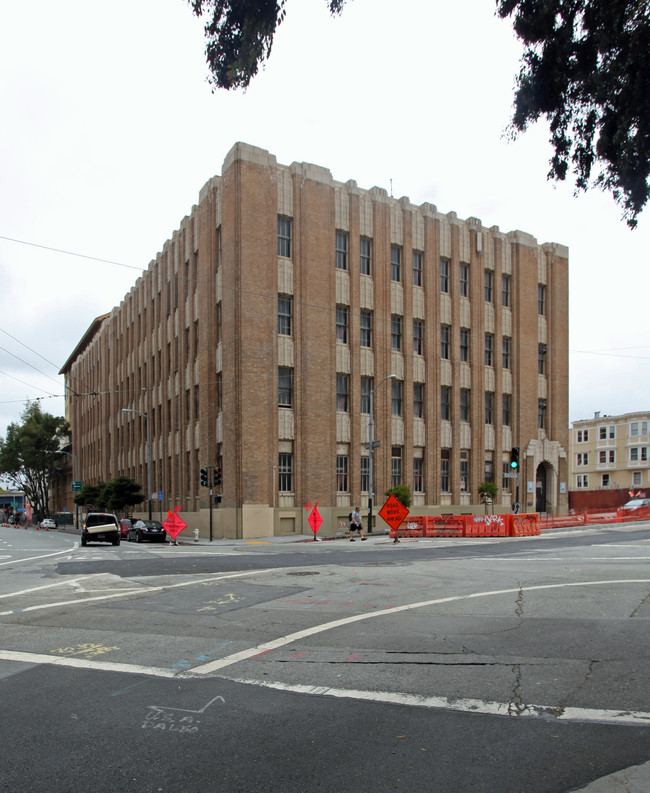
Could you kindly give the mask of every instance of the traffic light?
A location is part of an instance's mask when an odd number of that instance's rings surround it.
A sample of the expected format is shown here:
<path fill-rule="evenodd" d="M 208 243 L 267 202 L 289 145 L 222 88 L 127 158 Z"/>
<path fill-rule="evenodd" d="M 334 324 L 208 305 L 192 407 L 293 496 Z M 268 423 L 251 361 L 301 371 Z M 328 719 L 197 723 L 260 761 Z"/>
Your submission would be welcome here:
<path fill-rule="evenodd" d="M 515 471 L 519 469 L 519 447 L 512 447 L 510 457 L 510 468 Z"/>
<path fill-rule="evenodd" d="M 220 467 L 216 467 L 214 470 L 214 485 L 219 487 L 222 483 L 222 472 Z"/>
<path fill-rule="evenodd" d="M 204 467 L 205 468 L 201 468 L 200 472 L 201 480 L 201 485 L 205 487 L 209 487 L 208 478 L 208 468 Z"/>

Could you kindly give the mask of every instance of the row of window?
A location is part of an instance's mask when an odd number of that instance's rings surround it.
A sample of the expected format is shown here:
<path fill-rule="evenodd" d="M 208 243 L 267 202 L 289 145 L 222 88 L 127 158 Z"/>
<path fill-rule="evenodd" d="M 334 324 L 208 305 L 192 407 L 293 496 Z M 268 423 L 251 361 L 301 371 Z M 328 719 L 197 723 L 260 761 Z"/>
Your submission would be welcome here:
<path fill-rule="evenodd" d="M 281 366 L 278 371 L 278 406 L 285 408 L 292 408 L 294 395 L 293 382 L 293 369 Z M 340 412 L 350 412 L 350 375 L 338 373 L 336 377 L 336 410 Z M 391 380 L 391 406 L 392 416 L 403 417 L 403 381 L 395 379 Z M 370 414 L 370 400 L 373 387 L 373 377 L 360 377 L 360 414 Z M 448 386 L 442 386 L 440 392 L 441 396 L 440 407 L 440 419 L 445 420 L 452 420 L 452 389 Z M 413 418 L 424 418 L 424 383 L 413 383 Z M 464 422 L 470 422 L 471 389 L 460 388 L 459 419 Z M 486 424 L 495 424 L 496 412 L 495 393 L 489 391 L 484 394 L 484 419 Z M 505 426 L 511 426 L 512 416 L 512 398 L 510 394 L 502 394 L 501 413 L 501 423 Z M 542 410 L 542 422 L 544 413 Z"/>
<path fill-rule="evenodd" d="M 576 488 L 581 489 L 589 488 L 589 474 L 581 474 L 576 476 Z M 632 485 L 635 487 L 642 486 L 642 471 L 635 471 L 632 475 Z M 600 487 L 609 487 L 612 483 L 611 477 L 609 473 L 604 473 L 600 475 Z"/>
<path fill-rule="evenodd" d="M 648 436 L 648 421 L 629 422 L 628 437 Z M 600 426 L 597 431 L 599 440 L 611 440 L 616 439 L 616 425 L 610 425 L 608 426 Z M 576 431 L 576 443 L 585 443 L 589 442 L 589 429 L 580 429 Z"/>
<path fill-rule="evenodd" d="M 648 462 L 648 447 L 630 447 L 628 450 L 628 462 Z M 616 461 L 616 454 L 614 449 L 609 450 L 601 450 L 597 451 L 599 464 L 614 464 Z M 581 467 L 588 466 L 590 454 L 587 451 L 586 453 L 576 453 L 576 466 Z"/>
<path fill-rule="evenodd" d="M 290 258 L 292 254 L 292 219 L 278 215 L 277 251 L 279 256 Z M 335 233 L 335 268 L 348 271 L 349 263 L 349 233 L 338 230 Z M 361 236 L 359 260 L 360 274 L 371 275 L 372 267 L 372 239 Z M 390 251 L 390 264 L 391 280 L 402 283 L 403 278 L 402 247 L 392 244 Z M 422 251 L 412 251 L 412 282 L 414 286 L 423 286 L 423 265 L 424 255 Z M 440 258 L 440 292 L 449 293 L 451 289 L 451 261 L 446 258 Z M 494 270 L 484 269 L 483 297 L 486 302 L 493 303 L 495 298 Z M 459 263 L 459 294 L 463 297 L 469 297 L 470 287 L 469 264 Z M 511 275 L 503 273 L 501 281 L 501 305 L 511 308 L 512 300 Z M 538 284 L 538 313 L 544 316 L 546 308 L 546 285 Z"/>
<path fill-rule="evenodd" d="M 278 464 L 278 489 L 280 493 L 294 493 L 294 461 L 292 452 L 279 453 Z M 350 493 L 349 455 L 336 455 L 336 488 L 338 493 Z M 442 493 L 451 493 L 451 450 L 442 448 L 440 462 L 440 488 Z M 395 487 L 403 483 L 403 447 L 391 447 L 391 486 Z M 470 491 L 469 475 L 470 465 L 469 450 L 461 450 L 458 483 L 461 491 L 466 492 Z M 412 493 L 424 493 L 424 459 L 420 457 L 412 460 L 413 468 Z M 368 456 L 361 456 L 360 461 L 360 491 L 368 494 L 370 482 L 370 465 Z M 503 462 L 502 467 L 502 490 L 508 491 L 512 480 L 505 476 L 510 470 L 508 462 Z M 493 481 L 493 461 L 489 459 L 485 460 L 484 481 Z"/>
<path fill-rule="evenodd" d="M 288 296 L 278 296 L 278 335 L 292 336 L 292 298 Z M 349 344 L 349 309 L 345 306 L 336 306 L 336 343 Z M 360 347 L 372 348 L 373 316 L 371 311 L 360 310 Z M 398 315 L 391 315 L 391 349 L 396 352 L 403 352 L 403 318 Z M 414 319 L 412 329 L 413 355 L 424 355 L 424 320 Z M 452 327 L 444 324 L 440 328 L 440 358 L 447 360 L 451 359 L 452 337 Z M 461 327 L 459 337 L 460 362 L 466 362 L 470 360 L 471 331 Z M 484 336 L 484 365 L 495 366 L 495 335 L 487 332 Z M 501 363 L 504 369 L 511 369 L 512 345 L 512 338 L 502 336 Z M 539 344 L 538 349 L 538 374 L 546 374 L 547 345 Z"/>

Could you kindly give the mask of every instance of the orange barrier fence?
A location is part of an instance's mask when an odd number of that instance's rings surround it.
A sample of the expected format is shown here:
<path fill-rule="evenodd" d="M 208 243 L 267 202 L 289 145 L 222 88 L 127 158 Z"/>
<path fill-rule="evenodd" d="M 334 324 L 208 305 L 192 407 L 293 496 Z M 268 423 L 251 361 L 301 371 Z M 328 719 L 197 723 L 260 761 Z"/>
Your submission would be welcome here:
<path fill-rule="evenodd" d="M 537 513 L 529 513 L 518 515 L 509 514 L 501 515 L 490 515 L 410 516 L 395 530 L 391 529 L 389 535 L 393 538 L 420 537 L 498 537 L 538 535 L 540 531 Z"/>

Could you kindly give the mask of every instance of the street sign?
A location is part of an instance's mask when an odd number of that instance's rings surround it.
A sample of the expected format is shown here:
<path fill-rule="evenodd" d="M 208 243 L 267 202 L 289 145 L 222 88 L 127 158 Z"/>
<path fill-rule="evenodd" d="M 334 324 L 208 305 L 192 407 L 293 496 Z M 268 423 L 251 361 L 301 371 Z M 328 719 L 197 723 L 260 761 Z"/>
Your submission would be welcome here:
<path fill-rule="evenodd" d="M 81 492 L 82 490 L 82 481 L 72 481 L 72 492 Z"/>
<path fill-rule="evenodd" d="M 379 516 L 395 531 L 408 515 L 410 511 L 393 495 L 391 494 L 379 512 Z"/>
<path fill-rule="evenodd" d="M 503 478 L 510 478 L 515 479 L 518 477 L 518 473 L 512 473 L 508 472 L 503 474 Z"/>
<path fill-rule="evenodd" d="M 311 528 L 315 536 L 323 520 L 321 516 L 317 509 L 317 502 L 309 516 L 308 521 Z"/>
<path fill-rule="evenodd" d="M 178 513 L 181 508 L 182 507 L 178 506 L 174 508 L 174 512 L 168 511 L 168 517 L 162 524 L 166 531 L 172 538 L 175 542 L 177 536 L 188 526 Z"/>

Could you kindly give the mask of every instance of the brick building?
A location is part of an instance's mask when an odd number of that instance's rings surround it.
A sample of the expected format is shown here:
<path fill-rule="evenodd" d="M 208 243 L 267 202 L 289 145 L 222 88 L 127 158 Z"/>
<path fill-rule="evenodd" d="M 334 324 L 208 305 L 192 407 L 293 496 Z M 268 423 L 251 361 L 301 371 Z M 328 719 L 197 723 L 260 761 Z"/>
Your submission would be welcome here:
<path fill-rule="evenodd" d="M 404 482 L 413 490 L 412 512 L 419 514 L 483 511 L 476 490 L 484 479 L 497 483 L 499 505 L 508 510 L 515 497 L 515 480 L 505 477 L 513 445 L 521 449 L 520 500 L 525 511 L 567 509 L 568 389 L 568 250 L 558 243 L 539 245 L 530 234 L 484 228 L 477 218 L 462 220 L 427 203 L 416 207 L 406 198 L 392 199 L 383 188 L 360 189 L 354 181 L 336 182 L 326 168 L 304 163 L 283 166 L 267 151 L 239 143 L 228 153 L 221 172 L 202 188 L 198 202 L 118 307 L 93 322 L 61 371 L 66 377 L 67 411 L 81 480 L 88 483 L 126 473 L 148 486 L 146 432 L 149 428 L 151 490 L 162 495 L 154 514 L 180 504 L 190 526 L 208 530 L 208 491 L 200 485 L 200 467 L 219 464 L 223 471 L 222 502 L 214 511 L 214 537 L 246 537 L 309 532 L 303 503 L 317 501 L 327 530 L 334 529 L 356 503 L 365 510 L 368 498 L 370 401 L 374 401 L 374 494 L 378 506 L 391 485 Z"/>

